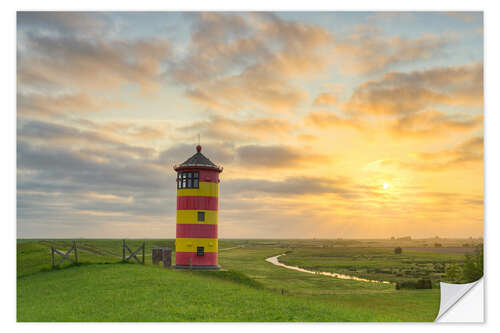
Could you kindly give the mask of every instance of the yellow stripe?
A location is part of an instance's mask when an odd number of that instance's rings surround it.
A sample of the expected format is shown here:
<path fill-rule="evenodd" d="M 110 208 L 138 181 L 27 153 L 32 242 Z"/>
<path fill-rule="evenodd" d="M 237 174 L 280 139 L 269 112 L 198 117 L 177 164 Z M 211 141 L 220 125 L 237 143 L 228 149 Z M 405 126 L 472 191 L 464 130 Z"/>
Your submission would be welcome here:
<path fill-rule="evenodd" d="M 208 210 L 177 210 L 177 224 L 217 224 L 218 211 Z M 205 221 L 201 222 L 198 222 L 198 212 L 205 212 Z"/>
<path fill-rule="evenodd" d="M 204 252 L 218 252 L 218 240 L 209 238 L 176 238 L 176 252 L 197 252 L 197 247 L 204 247 Z"/>
<path fill-rule="evenodd" d="M 197 189 L 177 189 L 177 196 L 204 196 L 217 197 L 218 195 L 218 183 L 210 182 L 200 182 L 199 184 L 199 188 Z"/>

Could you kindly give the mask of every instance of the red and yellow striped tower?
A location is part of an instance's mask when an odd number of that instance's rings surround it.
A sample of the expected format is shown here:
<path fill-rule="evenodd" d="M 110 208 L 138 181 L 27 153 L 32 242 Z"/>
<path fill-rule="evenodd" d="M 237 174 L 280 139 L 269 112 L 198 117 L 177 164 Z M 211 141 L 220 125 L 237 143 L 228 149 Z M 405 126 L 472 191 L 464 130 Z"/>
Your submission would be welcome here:
<path fill-rule="evenodd" d="M 217 166 L 201 153 L 201 146 L 197 145 L 195 154 L 183 163 L 174 167 L 177 174 L 177 213 L 176 236 L 176 268 L 183 268 L 191 267 L 201 269 L 218 269 L 218 203 L 219 175 L 222 171 L 222 167 Z"/>

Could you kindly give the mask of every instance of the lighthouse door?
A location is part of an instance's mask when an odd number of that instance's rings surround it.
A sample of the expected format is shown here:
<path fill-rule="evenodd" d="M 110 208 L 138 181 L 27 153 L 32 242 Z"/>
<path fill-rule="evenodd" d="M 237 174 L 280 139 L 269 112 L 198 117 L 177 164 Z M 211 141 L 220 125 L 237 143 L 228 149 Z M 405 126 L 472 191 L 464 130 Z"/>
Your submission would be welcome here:
<path fill-rule="evenodd" d="M 204 256 L 204 247 L 197 247 L 197 256 Z"/>

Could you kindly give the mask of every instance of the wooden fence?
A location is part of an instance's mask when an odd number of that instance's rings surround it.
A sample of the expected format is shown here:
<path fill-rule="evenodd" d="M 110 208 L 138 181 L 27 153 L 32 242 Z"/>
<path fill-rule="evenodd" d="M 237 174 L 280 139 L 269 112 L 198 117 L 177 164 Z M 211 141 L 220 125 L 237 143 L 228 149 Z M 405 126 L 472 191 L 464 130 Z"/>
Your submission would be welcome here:
<path fill-rule="evenodd" d="M 65 252 L 61 250 L 56 249 L 55 245 L 51 243 L 51 263 L 53 268 L 61 265 L 64 261 L 68 261 L 71 263 L 78 264 L 78 249 L 77 242 L 73 241 L 71 248 Z M 145 242 L 143 242 L 141 246 L 134 251 L 130 249 L 125 240 L 122 240 L 122 261 L 126 262 L 133 258 L 140 264 L 145 264 Z M 59 260 L 56 264 L 56 255 L 61 256 Z M 138 257 L 139 251 L 142 255 L 140 260 Z M 73 251 L 74 255 L 74 258 L 70 256 Z M 128 251 L 130 255 L 126 256 L 126 251 Z M 83 247 L 85 251 L 85 247 Z M 95 248 L 93 252 L 95 252 Z"/>
<path fill-rule="evenodd" d="M 62 264 L 65 260 L 69 261 L 69 262 L 78 264 L 78 252 L 76 242 L 77 241 L 73 241 L 73 246 L 68 250 L 64 253 L 58 250 L 53 246 L 51 246 L 51 259 L 52 267 L 58 266 Z M 55 262 L 55 254 L 57 254 L 61 257 L 57 264 Z M 69 256 L 72 251 L 74 251 L 74 260 Z"/>
<path fill-rule="evenodd" d="M 124 239 L 122 242 L 122 259 L 123 261 L 127 261 L 131 259 L 132 258 L 134 258 L 138 263 L 143 264 L 145 263 L 145 242 L 143 242 L 142 246 L 140 246 L 137 250 L 133 251 L 128 247 Z M 137 257 L 138 251 L 142 251 L 142 263 Z M 130 254 L 126 259 L 126 251 L 127 249 Z"/>

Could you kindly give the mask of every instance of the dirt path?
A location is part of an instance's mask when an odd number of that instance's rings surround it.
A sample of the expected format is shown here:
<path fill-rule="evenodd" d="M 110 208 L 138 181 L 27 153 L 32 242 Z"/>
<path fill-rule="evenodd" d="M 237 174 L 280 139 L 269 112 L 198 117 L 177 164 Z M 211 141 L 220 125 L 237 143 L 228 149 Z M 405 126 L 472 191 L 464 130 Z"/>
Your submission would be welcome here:
<path fill-rule="evenodd" d="M 286 254 L 283 254 L 268 258 L 265 260 L 277 266 L 280 266 L 285 268 L 302 272 L 312 274 L 316 274 L 328 276 L 343 279 L 354 280 L 358 281 L 375 283 L 392 284 L 388 281 L 384 281 L 372 280 L 361 278 L 354 276 L 347 275 L 336 273 L 316 271 L 307 270 L 299 267 L 293 266 L 289 266 L 279 262 L 278 258 Z"/>

